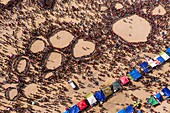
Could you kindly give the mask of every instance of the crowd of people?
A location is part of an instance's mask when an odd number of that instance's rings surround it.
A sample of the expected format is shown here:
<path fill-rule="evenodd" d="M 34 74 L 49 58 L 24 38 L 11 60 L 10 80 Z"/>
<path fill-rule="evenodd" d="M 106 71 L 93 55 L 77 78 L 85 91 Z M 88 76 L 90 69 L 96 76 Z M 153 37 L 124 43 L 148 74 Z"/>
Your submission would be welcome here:
<path fill-rule="evenodd" d="M 168 1 L 164 0 L 156 1 L 137 1 L 130 5 L 128 1 L 124 0 L 118 2 L 125 6 L 119 10 L 114 7 L 117 1 L 107 0 L 79 0 L 75 2 L 78 4 L 83 4 L 83 6 L 79 6 L 77 7 L 73 5 L 71 7 L 71 1 L 64 0 L 58 1 L 53 5 L 54 0 L 48 0 L 50 1 L 42 0 L 34 0 L 32 1 L 28 0 L 26 3 L 24 2 L 19 5 L 14 6 L 13 9 L 5 10 L 4 11 L 0 8 L 0 13 L 7 16 L 0 18 L 10 18 L 7 14 L 18 14 L 17 21 L 19 21 L 17 25 L 24 28 L 23 32 L 27 37 L 22 39 L 25 45 L 30 45 L 27 42 L 29 37 L 41 35 L 47 38 L 52 34 L 59 30 L 66 30 L 73 34 L 75 38 L 68 47 L 58 50 L 65 54 L 65 59 L 60 67 L 56 70 L 52 71 L 53 75 L 49 79 L 44 79 L 44 74 L 50 72 L 42 67 L 42 60 L 44 60 L 44 54 L 54 50 L 54 47 L 47 46 L 45 50 L 39 54 L 34 55 L 25 48 L 18 48 L 25 52 L 17 53 L 28 57 L 29 61 L 33 64 L 34 70 L 30 69 L 25 72 L 27 76 L 22 77 L 14 74 L 10 69 L 2 68 L 4 72 L 1 73 L 8 72 L 3 75 L 7 79 L 1 83 L 0 88 L 4 91 L 5 89 L 3 85 L 11 83 L 16 83 L 18 84 L 17 88 L 20 95 L 24 93 L 23 90 L 28 84 L 34 83 L 44 85 L 49 88 L 39 89 L 39 92 L 45 91 L 46 93 L 50 93 L 50 89 L 56 89 L 49 87 L 49 84 L 57 83 L 61 83 L 68 80 L 72 77 L 80 79 L 74 75 L 75 73 L 81 75 L 83 79 L 89 79 L 89 87 L 95 87 L 91 83 L 95 83 L 95 81 L 105 82 L 105 77 L 110 77 L 117 78 L 124 74 L 128 72 L 135 66 L 141 63 L 141 59 L 144 59 L 144 56 L 138 55 L 143 52 L 147 53 L 158 54 L 162 50 L 163 50 L 170 45 L 170 40 L 168 37 L 169 33 L 168 31 L 166 35 L 163 31 L 167 31 L 169 26 L 168 19 L 169 14 L 161 15 L 152 15 L 151 10 L 152 12 L 153 8 L 159 4 L 163 4 L 167 10 Z M 151 24 L 152 28 L 148 37 L 148 41 L 140 43 L 133 43 L 127 42 L 120 37 L 115 34 L 112 29 L 112 25 L 119 19 L 132 15 L 132 14 L 136 14 L 144 18 Z M 57 87 L 59 92 L 55 95 L 55 101 L 51 103 L 52 97 L 46 98 L 37 94 L 34 95 L 33 99 L 27 98 L 27 102 L 31 104 L 33 101 L 44 102 L 50 102 L 48 104 L 41 105 L 35 104 L 47 110 L 51 107 L 57 111 L 62 113 L 62 110 L 57 106 L 62 105 L 68 107 L 68 103 L 72 104 L 71 97 L 66 94 L 69 90 L 63 84 Z M 84 57 L 79 59 L 73 58 L 73 48 L 76 41 L 81 38 L 85 40 L 91 41 L 95 43 L 96 47 L 95 51 L 89 56 Z M 29 17 L 33 22 L 31 23 L 34 24 L 34 18 L 36 18 L 36 13 L 39 13 L 46 17 L 46 21 L 40 25 L 37 29 L 34 25 L 31 26 L 34 28 L 29 29 L 22 24 L 21 20 L 27 20 Z M 146 79 L 141 80 L 142 83 L 146 88 L 154 86 L 158 84 L 158 88 L 169 84 L 160 80 L 156 82 L 159 78 L 155 78 L 150 76 L 146 76 Z M 71 22 L 61 22 L 48 17 L 50 16 L 61 17 L 68 16 L 72 18 L 81 21 L 77 23 Z M 162 73 L 158 73 L 159 77 L 164 77 L 168 83 L 168 79 L 170 70 L 166 71 L 168 72 Z M 27 6 L 36 8 L 31 13 L 29 12 L 23 13 L 21 9 L 28 8 Z M 7 110 L 19 111 L 26 110 L 20 106 L 15 105 L 14 107 Z M 7 60 L 7 61 L 12 62 L 12 57 L 4 54 L 3 54 Z M 83 81 L 79 80 L 78 79 L 80 88 L 85 88 Z M 109 8 L 104 11 L 100 10 L 103 5 Z M 94 76 L 93 71 L 94 70 L 99 72 L 98 76 Z M 11 45 L 17 45 L 16 40 L 12 40 Z M 29 74 L 30 81 L 26 82 L 25 79 Z M 142 11 L 143 7 L 147 9 L 147 14 Z M 28 106 L 30 112 L 34 112 L 32 107 Z M 1 64 L 2 66 L 5 61 L 3 59 Z M 159 36 L 163 38 L 160 39 L 156 38 Z M 89 13 L 89 12 L 93 12 L 93 15 Z M 81 99 L 78 95 L 77 99 Z M 56 23 L 54 25 L 50 23 Z M 5 98 L 2 95 L 1 98 Z M 37 99 L 39 96 L 41 99 Z M 28 4 L 24 6 L 27 2 Z M 11 43 L 6 43 L 8 45 Z M 56 107 L 53 106 L 54 103 Z"/>

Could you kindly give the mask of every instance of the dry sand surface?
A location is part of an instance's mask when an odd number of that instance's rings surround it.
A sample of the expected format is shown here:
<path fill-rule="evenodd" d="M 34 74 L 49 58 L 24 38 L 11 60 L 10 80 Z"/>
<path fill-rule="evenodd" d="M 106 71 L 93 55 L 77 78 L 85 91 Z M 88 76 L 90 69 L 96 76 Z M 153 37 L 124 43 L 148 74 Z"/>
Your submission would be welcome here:
<path fill-rule="evenodd" d="M 100 10 L 102 11 L 106 11 L 108 8 L 105 6 L 101 6 Z"/>
<path fill-rule="evenodd" d="M 11 0 L 0 0 L 0 4 L 1 3 L 5 5 Z"/>
<path fill-rule="evenodd" d="M 45 48 L 45 43 L 41 40 L 37 40 L 39 39 L 35 40 L 32 42 L 32 44 L 30 48 L 31 52 L 36 53 L 43 51 Z"/>
<path fill-rule="evenodd" d="M 9 94 L 9 98 L 12 99 L 16 96 L 17 96 L 17 92 L 18 93 L 16 89 L 11 89 L 13 90 L 10 90 Z"/>
<path fill-rule="evenodd" d="M 120 9 L 123 8 L 123 5 L 119 3 L 116 3 L 115 7 L 116 9 Z"/>
<path fill-rule="evenodd" d="M 49 72 L 45 74 L 45 79 L 47 79 L 53 76 L 53 73 L 51 72 Z"/>
<path fill-rule="evenodd" d="M 19 73 L 24 72 L 25 68 L 26 68 L 27 62 L 25 59 L 21 59 L 23 60 L 20 60 L 17 66 L 17 69 Z"/>
<path fill-rule="evenodd" d="M 49 40 L 53 47 L 58 48 L 62 48 L 66 47 L 70 44 L 74 37 L 72 34 L 67 31 L 60 31 L 56 33 L 56 34 L 51 37 L 50 38 Z"/>
<path fill-rule="evenodd" d="M 113 28 L 112 28 L 115 33 L 119 36 L 123 38 L 125 40 L 129 42 L 146 42 L 147 40 L 147 36 L 149 35 L 151 28 L 151 27 L 148 21 L 143 18 L 138 16 L 139 15 L 133 15 L 125 18 L 123 18 L 119 20 L 115 23 L 113 24 Z"/>
<path fill-rule="evenodd" d="M 38 89 L 36 84 L 31 84 L 25 87 L 27 88 L 24 88 L 24 94 L 27 96 L 25 97 L 29 97 L 33 95 L 34 94 L 36 94 L 37 90 Z"/>
<path fill-rule="evenodd" d="M 73 53 L 74 57 L 77 57 L 75 58 L 80 57 L 87 56 L 91 54 L 95 49 L 95 44 L 93 42 L 87 41 L 82 40 L 84 39 L 79 39 L 77 43 L 76 42 L 75 46 L 73 50 Z"/>
<path fill-rule="evenodd" d="M 153 58 L 159 54 L 162 50 L 165 51 L 166 47 L 170 47 L 169 36 L 168 38 L 169 32 L 167 26 L 170 22 L 167 17 L 169 16 L 167 12 L 169 12 L 167 3 L 164 1 L 159 1 L 159 3 L 146 2 L 142 5 L 136 0 L 128 0 L 125 2 L 121 0 L 117 1 L 90 0 L 74 0 L 72 1 L 62 0 L 33 0 L 20 0 L 23 2 L 16 3 L 9 5 L 9 9 L 2 9 L 0 4 L 0 18 L 1 22 L 0 31 L 0 113 L 10 112 L 15 113 L 62 113 L 65 109 L 73 106 L 83 99 L 88 93 L 98 91 L 104 87 L 109 85 L 123 75 L 125 75 L 135 67 L 139 70 L 139 63 L 146 61 L 145 56 Z M 102 108 L 98 105 L 87 110 L 87 113 L 115 113 L 121 109 L 125 108 L 129 105 L 135 103 L 132 99 L 132 95 L 141 100 L 141 109 L 145 111 L 144 113 L 150 113 L 150 109 L 146 109 L 144 106 L 146 99 L 155 92 L 159 92 L 163 88 L 165 83 L 169 86 L 170 76 L 169 78 L 170 68 L 169 60 L 168 62 L 157 68 L 152 72 L 142 78 L 138 81 L 132 81 L 132 85 L 123 86 L 123 91 L 118 92 L 105 102 L 104 103 Z M 22 92 L 18 100 L 14 101 L 7 100 L 5 97 L 5 90 L 10 87 L 18 88 L 18 91 Z M 156 107 L 150 107 L 157 112 L 164 113 L 170 113 L 170 105 L 165 101 Z M 78 90 L 74 90 L 68 83 L 69 80 L 73 80 L 79 88 Z M 18 93 L 16 89 L 12 89 L 9 93 L 10 98 L 14 98 Z M 7 4 L 9 0 L 0 0 L 0 3 Z M 18 61 L 12 59 L 14 58 L 18 58 L 18 56 L 25 58 Z M 157 81 L 152 80 L 152 77 L 156 77 Z M 26 66 L 29 61 L 29 70 Z M 100 82 L 97 86 L 94 81 Z M 163 30 L 167 36 L 162 35 Z M 27 50 L 26 46 L 29 46 L 29 52 Z M 17 69 L 19 73 L 13 72 Z M 22 74 L 26 76 L 17 76 Z M 134 91 L 133 87 L 138 89 Z M 165 106 L 167 111 L 163 110 Z M 51 2 L 54 6 L 50 6 Z M 57 31 L 55 35 L 53 31 Z M 48 6 L 49 9 L 44 8 Z M 149 12 L 151 8 L 151 13 Z"/>
<path fill-rule="evenodd" d="M 159 5 L 153 9 L 152 14 L 155 15 L 163 15 L 167 12 L 166 11 L 162 5 Z"/>
<path fill-rule="evenodd" d="M 62 59 L 62 55 L 60 53 L 56 52 L 51 52 L 48 56 L 46 63 L 46 68 L 51 70 L 55 69 L 61 65 Z"/>

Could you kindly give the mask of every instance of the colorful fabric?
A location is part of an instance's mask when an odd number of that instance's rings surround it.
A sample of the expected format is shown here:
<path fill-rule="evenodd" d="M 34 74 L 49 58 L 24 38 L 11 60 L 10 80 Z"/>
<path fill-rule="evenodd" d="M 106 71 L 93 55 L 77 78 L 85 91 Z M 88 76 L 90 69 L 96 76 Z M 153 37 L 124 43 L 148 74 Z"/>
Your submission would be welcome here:
<path fill-rule="evenodd" d="M 153 105 L 152 106 L 158 105 L 160 103 L 153 97 L 155 96 L 151 96 L 149 100 L 149 103 Z"/>
<path fill-rule="evenodd" d="M 97 101 L 93 94 L 94 93 L 91 93 L 86 96 L 87 100 L 90 105 L 95 105 L 93 104 L 97 103 Z"/>
<path fill-rule="evenodd" d="M 124 85 L 128 83 L 129 83 L 129 81 L 127 77 L 128 76 L 124 76 L 120 78 L 121 83 Z"/>
<path fill-rule="evenodd" d="M 105 101 L 106 98 L 101 89 L 100 91 L 96 92 L 95 95 L 96 99 L 101 102 Z"/>
<path fill-rule="evenodd" d="M 158 92 L 155 96 L 156 100 L 157 98 L 159 102 L 160 100 L 160 102 L 163 101 L 163 98 L 161 94 L 159 93 Z"/>
<path fill-rule="evenodd" d="M 103 87 L 102 89 L 103 93 L 105 96 L 106 97 L 110 96 L 113 92 L 111 89 L 111 87 L 107 86 L 108 87 Z"/>
<path fill-rule="evenodd" d="M 86 104 L 85 100 L 80 101 L 78 104 L 77 104 L 80 110 L 81 111 L 88 107 L 87 102 Z"/>
<path fill-rule="evenodd" d="M 79 113 L 80 111 L 79 107 L 77 106 L 79 105 L 75 105 L 73 106 L 69 109 L 69 113 Z"/>
<path fill-rule="evenodd" d="M 127 110 L 123 109 L 117 112 L 118 113 L 126 113 L 126 111 Z"/>
<path fill-rule="evenodd" d="M 160 55 L 166 62 L 169 58 L 170 60 L 170 56 L 164 52 L 162 52 L 161 51 Z"/>
<path fill-rule="evenodd" d="M 113 91 L 113 92 L 117 92 L 118 90 L 122 89 L 122 87 L 118 81 L 114 81 L 116 82 L 113 82 L 110 86 Z"/>
<path fill-rule="evenodd" d="M 129 74 L 130 74 L 133 79 L 133 80 L 137 80 L 142 77 L 142 76 L 138 70 L 137 71 L 135 67 Z"/>
<path fill-rule="evenodd" d="M 133 113 L 134 111 L 134 109 L 132 105 L 128 106 L 126 109 L 126 113 Z"/>
<path fill-rule="evenodd" d="M 170 97 L 170 89 L 169 91 L 168 87 L 164 87 L 166 88 L 162 89 L 162 93 L 163 92 L 165 96 Z"/>

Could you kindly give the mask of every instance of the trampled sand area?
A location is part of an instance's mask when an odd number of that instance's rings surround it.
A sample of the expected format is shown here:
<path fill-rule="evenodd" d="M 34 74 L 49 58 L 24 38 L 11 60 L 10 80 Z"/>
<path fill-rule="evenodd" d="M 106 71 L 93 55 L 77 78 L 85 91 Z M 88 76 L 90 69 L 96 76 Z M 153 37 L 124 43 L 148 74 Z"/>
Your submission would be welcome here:
<path fill-rule="evenodd" d="M 123 18 L 119 20 L 113 24 L 113 30 L 117 35 L 121 37 L 125 40 L 129 42 L 146 42 L 151 29 L 151 26 L 148 21 L 143 18 L 138 16 L 139 15 L 133 15 L 125 18 Z"/>
<path fill-rule="evenodd" d="M 73 1 L 37 0 L 33 1 L 29 0 L 25 0 L 17 2 L 13 0 L 8 4 L 8 0 L 0 0 L 0 19 L 2 24 L 0 28 L 0 113 L 10 112 L 15 113 L 63 113 L 65 108 L 69 108 L 83 100 L 88 93 L 97 91 L 110 84 L 129 72 L 135 67 L 141 72 L 139 65 L 141 62 L 146 61 L 146 57 L 153 58 L 170 46 L 168 25 L 170 25 L 168 21 L 169 15 L 168 3 L 165 1 L 145 1 L 129 0 L 125 2 L 123 0 L 117 1 L 109 1 L 105 2 L 101 0 L 84 1 Z M 146 98 L 150 97 L 154 92 L 158 92 L 166 86 L 169 87 L 170 75 L 170 69 L 169 61 L 168 61 L 148 74 L 144 75 L 139 81 L 135 81 L 129 80 L 133 83 L 123 86 L 123 90 L 118 92 L 113 95 L 101 106 L 97 105 L 86 110 L 87 113 L 115 113 L 120 110 L 135 102 L 134 98 L 141 101 L 141 107 L 135 110 L 141 109 L 145 113 L 149 113 L 154 110 L 157 113 L 170 113 L 170 105 L 166 100 L 162 102 L 158 106 L 154 107 L 147 104 Z M 80 89 L 74 90 L 68 83 L 69 80 L 73 80 Z M 97 81 L 98 85 L 94 83 Z"/>

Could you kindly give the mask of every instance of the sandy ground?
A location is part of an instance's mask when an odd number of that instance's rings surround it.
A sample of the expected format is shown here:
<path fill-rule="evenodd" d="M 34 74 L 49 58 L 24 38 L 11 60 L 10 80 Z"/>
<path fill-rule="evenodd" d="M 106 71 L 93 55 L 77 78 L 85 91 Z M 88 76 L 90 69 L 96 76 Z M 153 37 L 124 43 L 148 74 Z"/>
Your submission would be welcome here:
<path fill-rule="evenodd" d="M 160 6 L 155 7 L 152 12 L 153 15 L 163 15 L 167 12 L 166 11 L 162 5 L 158 5 Z"/>
<path fill-rule="evenodd" d="M 76 45 L 75 43 L 75 46 L 73 50 L 73 53 L 74 57 L 81 57 L 89 55 L 95 50 L 95 44 L 92 42 L 82 40 L 84 39 L 79 39 L 77 43 Z"/>
<path fill-rule="evenodd" d="M 0 0 L 0 4 L 1 3 L 5 5 L 11 0 Z"/>
<path fill-rule="evenodd" d="M 58 48 L 62 48 L 66 47 L 70 44 L 74 37 L 72 34 L 67 31 L 61 31 L 57 32 L 54 36 L 50 37 L 50 39 L 49 40 L 53 47 Z"/>
<path fill-rule="evenodd" d="M 19 62 L 17 66 L 17 69 L 19 73 L 24 72 L 24 71 L 26 67 L 27 61 L 24 59 L 20 61 Z"/>
<path fill-rule="evenodd" d="M 37 90 L 38 89 L 36 84 L 31 84 L 27 86 L 26 87 L 24 90 L 26 96 L 28 97 L 34 94 L 36 94 Z"/>
<path fill-rule="evenodd" d="M 116 3 L 115 7 L 116 9 L 120 9 L 123 8 L 123 5 L 119 3 Z"/>
<path fill-rule="evenodd" d="M 46 66 L 47 69 L 51 69 L 51 70 L 55 69 L 61 65 L 62 59 L 62 55 L 60 53 L 56 52 L 51 52 L 48 57 L 47 59 Z"/>
<path fill-rule="evenodd" d="M 45 48 L 45 43 L 41 40 L 35 40 L 32 44 L 30 48 L 31 52 L 36 53 L 43 51 Z"/>
<path fill-rule="evenodd" d="M 151 27 L 148 21 L 143 18 L 142 18 L 137 15 L 132 15 L 132 16 L 124 18 L 121 18 L 123 19 L 117 21 L 113 26 L 113 30 L 114 32 L 125 40 L 129 42 L 146 42 L 147 40 L 147 36 L 149 35 L 151 28 Z M 142 31 L 144 32 L 141 32 Z"/>
<path fill-rule="evenodd" d="M 148 36 L 151 31 L 151 23 L 144 18 L 137 15 L 138 11 L 134 14 L 124 18 L 120 17 L 121 12 L 117 12 L 117 16 L 113 15 L 115 12 L 110 9 L 110 5 L 99 0 L 92 4 L 81 2 L 79 3 L 75 0 L 65 3 L 58 2 L 54 8 L 54 10 L 46 10 L 42 9 L 35 3 L 33 3 L 29 0 L 23 0 L 23 4 L 21 8 L 16 8 L 12 11 L 6 11 L 0 18 L 2 21 L 2 25 L 0 28 L 0 110 L 6 110 L 9 108 L 23 108 L 27 110 L 32 108 L 31 112 L 40 113 L 62 113 L 66 107 L 70 107 L 84 99 L 86 94 L 100 90 L 104 86 L 109 85 L 121 76 L 126 74 L 133 67 L 139 68 L 138 62 L 145 61 L 144 54 L 153 58 L 158 54 L 160 50 L 165 50 L 165 46 L 170 46 L 169 41 L 160 34 L 163 30 L 166 34 L 170 33 L 164 27 L 157 25 L 165 21 L 157 19 L 152 24 L 159 27 L 154 39 Z M 134 91 L 128 86 L 123 87 L 127 89 L 117 93 L 103 104 L 103 108 L 98 105 L 88 110 L 87 113 L 115 113 L 121 109 L 135 102 L 130 98 L 132 94 L 142 100 L 142 105 L 146 102 L 146 98 L 153 94 L 153 92 L 160 91 L 159 83 L 154 82 L 147 88 L 142 84 L 142 80 L 146 82 L 151 80 L 145 77 L 137 82 L 131 82 L 140 89 Z M 16 55 L 25 55 L 31 63 L 30 68 L 27 74 L 27 77 L 17 78 L 18 75 L 10 71 L 10 66 L 11 57 Z M 9 101 L 4 96 L 4 91 L 9 87 L 18 87 L 18 82 L 23 80 L 25 81 L 23 91 L 26 97 L 23 94 L 18 101 Z M 169 85 L 170 78 L 166 76 L 170 66 L 169 61 L 159 68 L 155 69 L 149 76 L 154 76 L 159 78 L 161 82 L 165 82 Z M 158 112 L 163 113 L 170 113 L 170 105 L 165 101 L 158 106 L 152 108 Z M 25 45 L 29 45 L 28 40 L 30 41 L 33 34 L 39 35 L 34 38 L 39 38 L 45 41 L 37 40 L 31 44 L 30 49 L 33 53 L 37 53 L 36 55 L 26 54 L 25 49 Z M 153 8 L 152 15 L 166 15 L 166 11 L 163 5 L 155 6 L 149 5 Z M 124 3 L 124 2 L 113 4 L 114 8 L 124 11 L 134 3 L 133 0 L 128 0 L 129 5 Z M 119 40 L 123 39 L 128 42 L 147 42 L 140 45 L 144 44 L 143 48 L 139 48 L 134 44 L 127 45 Z M 26 60 L 21 60 L 17 66 L 17 70 L 20 72 L 25 72 Z M 78 85 L 79 90 L 73 90 L 71 86 L 67 82 L 71 79 Z M 44 56 L 38 53 L 45 50 L 45 44 L 47 44 L 48 51 Z M 12 99 L 17 94 L 16 90 L 12 90 L 9 94 Z M 62 56 L 66 56 L 68 60 L 62 64 Z M 149 113 L 151 109 L 147 109 L 142 106 L 141 109 Z M 45 64 L 46 70 L 41 70 L 41 64 Z M 99 86 L 95 85 L 93 80 L 90 79 L 94 79 L 99 82 Z M 90 40 L 87 41 L 83 39 L 83 36 L 88 36 Z M 57 30 L 61 29 L 63 30 L 53 34 L 52 30 Z M 148 9 L 142 7 L 144 13 L 147 14 Z M 115 33 L 110 35 L 109 32 L 103 32 L 111 30 Z M 73 40 L 78 42 L 73 45 L 69 46 L 73 41 Z M 7 0 L 1 0 L 1 3 L 6 4 Z M 165 105 L 167 111 L 162 110 Z M 82 58 L 87 56 L 88 60 Z M 110 18 L 105 18 L 108 14 Z M 72 54 L 77 59 L 72 58 Z M 68 46 L 73 48 L 66 49 Z M 39 104 L 37 105 L 33 104 L 34 102 Z M 25 111 L 23 112 L 30 113 L 29 111 Z M 102 36 L 98 36 L 101 32 Z M 152 85 L 156 83 L 156 87 Z M 89 33 L 94 31 L 94 34 Z M 159 50 L 158 53 L 154 51 Z M 24 111 L 17 111 L 21 113 Z M 61 66 L 63 68 L 57 68 Z M 47 36 L 50 34 L 51 37 Z"/>
<path fill-rule="evenodd" d="M 17 96 L 17 92 L 18 93 L 16 89 L 12 89 L 9 93 L 9 98 L 12 99 L 16 96 Z"/>

